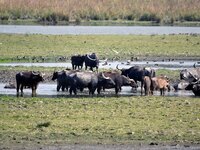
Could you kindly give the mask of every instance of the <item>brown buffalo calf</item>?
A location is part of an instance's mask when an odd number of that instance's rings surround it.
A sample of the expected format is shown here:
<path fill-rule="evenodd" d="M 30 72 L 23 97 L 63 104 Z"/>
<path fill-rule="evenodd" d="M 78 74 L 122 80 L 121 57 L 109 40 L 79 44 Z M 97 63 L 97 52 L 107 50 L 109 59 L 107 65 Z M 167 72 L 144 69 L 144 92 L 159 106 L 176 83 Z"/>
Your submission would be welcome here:
<path fill-rule="evenodd" d="M 151 83 L 152 81 L 151 86 L 151 91 L 153 95 L 153 91 L 156 90 L 160 90 L 160 95 L 164 95 L 163 96 L 165 95 L 165 90 L 167 90 L 167 88 L 169 92 L 169 83 L 169 82 L 167 78 L 163 77 L 155 77 L 151 78 Z"/>

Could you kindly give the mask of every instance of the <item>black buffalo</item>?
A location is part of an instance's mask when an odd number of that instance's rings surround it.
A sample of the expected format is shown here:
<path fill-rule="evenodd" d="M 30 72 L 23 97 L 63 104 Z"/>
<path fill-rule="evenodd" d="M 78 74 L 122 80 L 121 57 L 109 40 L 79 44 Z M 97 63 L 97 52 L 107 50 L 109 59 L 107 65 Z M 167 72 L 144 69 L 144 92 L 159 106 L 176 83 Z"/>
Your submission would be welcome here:
<path fill-rule="evenodd" d="M 21 72 L 16 74 L 16 78 L 17 92 L 17 97 L 19 94 L 19 88 L 21 91 L 21 95 L 23 95 L 23 88 L 26 87 L 30 87 L 32 90 L 32 96 L 36 96 L 36 90 L 39 82 L 43 81 L 44 80 L 43 76 L 44 75 L 39 72 L 36 72 L 30 71 L 28 72 Z"/>
<path fill-rule="evenodd" d="M 123 75 L 129 77 L 129 78 L 134 80 L 137 84 L 137 81 L 140 81 L 141 83 L 141 94 L 143 93 L 143 89 L 144 77 L 146 76 L 151 77 L 149 78 L 155 77 L 155 71 L 154 69 L 137 66 L 134 66 L 127 69 L 119 69 L 118 66 L 118 64 L 116 68 L 121 71 L 121 75 Z"/>
<path fill-rule="evenodd" d="M 191 82 L 195 82 L 199 80 L 200 78 L 200 68 L 188 68 L 190 69 L 185 69 L 180 71 L 180 79 L 187 81 L 190 83 Z"/>
<path fill-rule="evenodd" d="M 58 71 L 60 72 L 56 71 L 54 72 L 53 75 L 52 80 L 54 80 L 52 81 L 57 80 L 57 89 L 56 87 L 57 91 L 59 91 L 61 87 L 62 91 L 64 91 L 66 89 L 68 92 L 68 82 L 66 77 L 66 73 L 63 69 L 63 71 Z"/>
<path fill-rule="evenodd" d="M 111 86 L 106 84 L 103 85 L 99 85 L 97 91 L 100 94 L 101 89 L 104 88 L 102 89 L 111 88 L 115 88 L 115 93 L 118 94 L 118 93 L 121 89 L 122 86 L 126 86 L 137 87 L 137 86 L 136 82 L 132 79 L 129 78 L 125 76 L 120 74 L 119 72 L 115 71 L 110 71 L 108 72 L 103 72 L 103 73 L 105 77 L 109 77 L 114 81 L 115 85 Z"/>
<path fill-rule="evenodd" d="M 103 85 L 104 84 L 108 84 L 113 85 L 115 84 L 113 80 L 111 78 L 107 77 L 104 76 L 103 73 L 95 74 L 97 73 L 91 72 L 85 71 L 87 72 L 77 72 L 68 76 L 69 77 L 70 85 L 70 89 L 69 91 L 71 96 L 72 92 L 76 95 L 77 93 L 77 89 L 80 89 L 82 91 L 83 89 L 87 87 L 89 90 L 89 94 L 91 94 L 93 95 L 95 91 L 99 84 Z"/>
<path fill-rule="evenodd" d="M 88 66 L 89 67 L 91 68 L 89 69 L 93 71 L 93 68 L 96 67 L 96 71 L 98 72 L 99 63 L 99 59 L 97 57 L 95 53 L 90 54 L 92 55 L 87 55 L 89 54 L 85 55 L 85 69 L 86 71 Z"/>
<path fill-rule="evenodd" d="M 75 55 L 71 57 L 72 69 L 75 70 L 77 69 L 78 66 L 78 69 L 82 69 L 84 61 L 85 61 L 85 56 L 79 55 Z"/>
<path fill-rule="evenodd" d="M 77 72 L 79 70 L 74 71 L 76 70 L 64 70 L 60 71 L 54 71 L 52 79 L 53 81 L 56 80 L 57 80 L 57 88 L 56 86 L 57 91 L 59 91 L 61 87 L 62 91 L 64 91 L 66 89 L 68 92 L 69 83 L 70 85 L 69 81 L 69 77 L 68 76 L 73 73 Z"/>
<path fill-rule="evenodd" d="M 186 90 L 192 90 L 195 95 L 196 96 L 200 96 L 200 80 L 199 80 L 195 82 L 191 82 L 185 89 Z"/>

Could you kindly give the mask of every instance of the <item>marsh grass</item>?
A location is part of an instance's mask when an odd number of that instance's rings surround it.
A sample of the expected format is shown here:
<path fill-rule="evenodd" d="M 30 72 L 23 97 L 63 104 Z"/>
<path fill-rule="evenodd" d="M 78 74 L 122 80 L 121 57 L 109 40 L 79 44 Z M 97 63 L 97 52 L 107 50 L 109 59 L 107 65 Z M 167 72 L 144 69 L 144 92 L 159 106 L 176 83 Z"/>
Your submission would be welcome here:
<path fill-rule="evenodd" d="M 165 142 L 192 143 L 199 143 L 200 139 L 200 125 L 199 121 L 200 117 L 200 98 L 169 97 L 162 97 L 158 96 L 142 97 L 138 96 L 126 97 L 97 98 L 99 97 L 87 98 L 19 98 L 7 96 L 0 96 L 0 109 L 1 113 L 0 118 L 0 145 L 12 145 L 18 143 L 30 143 L 35 144 L 39 142 L 41 144 L 49 144 L 78 143 L 103 143 L 117 143 L 152 142 L 156 142 L 161 143 Z"/>
<path fill-rule="evenodd" d="M 1 0 L 0 11 L 1 20 L 34 19 L 39 21 L 43 21 L 46 23 L 55 24 L 59 21 L 68 21 L 95 20 L 130 20 L 137 21 L 139 20 L 150 21 L 167 24 L 172 24 L 176 21 L 200 21 L 200 5 L 198 0 L 193 0 L 192 2 L 189 0 L 175 0 L 171 1 L 167 0 L 139 0 L 108 0 L 104 1 L 96 0 L 67 0 L 63 1 L 57 0 L 44 1 L 36 0 Z"/>
<path fill-rule="evenodd" d="M 127 60 L 132 58 L 130 57 L 143 57 L 147 58 L 152 57 L 164 57 L 169 58 L 188 57 L 200 57 L 200 52 L 199 54 L 200 48 L 199 44 L 200 36 L 198 35 L 78 35 L 80 36 L 72 35 L 30 35 L 28 34 L 24 35 L 4 34 L 0 34 L 0 39 L 1 43 L 0 48 L 1 62 L 17 61 L 32 62 L 37 62 L 37 60 L 40 62 L 44 61 L 49 62 L 55 62 L 61 56 L 67 57 L 66 59 L 70 60 L 71 55 L 78 54 L 85 54 L 95 52 L 101 60 L 107 58 L 111 60 Z M 119 53 L 114 53 L 117 51 Z"/>

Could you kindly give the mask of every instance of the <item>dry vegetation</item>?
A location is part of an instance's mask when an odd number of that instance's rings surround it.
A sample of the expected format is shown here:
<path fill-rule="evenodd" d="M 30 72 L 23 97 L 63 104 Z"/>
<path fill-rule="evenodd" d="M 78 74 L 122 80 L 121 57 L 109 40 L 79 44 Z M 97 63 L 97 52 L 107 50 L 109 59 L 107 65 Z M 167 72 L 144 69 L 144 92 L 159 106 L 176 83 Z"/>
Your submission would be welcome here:
<path fill-rule="evenodd" d="M 60 21 L 76 21 L 78 22 L 82 20 L 121 20 L 148 21 L 152 21 L 165 23 L 172 23 L 175 21 L 200 21 L 200 0 L 137 0 L 48 0 L 44 1 L 38 0 L 0 0 L 0 12 L 1 20 L 18 19 L 35 19 L 39 21 L 51 21 L 55 22 Z"/>

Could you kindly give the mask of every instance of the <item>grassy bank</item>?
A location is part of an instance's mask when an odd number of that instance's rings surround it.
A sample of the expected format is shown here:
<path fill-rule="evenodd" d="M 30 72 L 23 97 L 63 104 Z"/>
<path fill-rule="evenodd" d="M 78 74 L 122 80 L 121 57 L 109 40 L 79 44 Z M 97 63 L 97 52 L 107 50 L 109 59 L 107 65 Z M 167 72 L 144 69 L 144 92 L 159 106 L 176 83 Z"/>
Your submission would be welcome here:
<path fill-rule="evenodd" d="M 14 97 L 0 96 L 0 108 L 1 112 L 0 119 L 0 143 L 1 147 L 6 146 L 11 146 L 19 144 L 51 144 L 82 143 L 127 143 L 142 142 L 146 143 L 150 142 L 167 143 L 200 143 L 200 125 L 199 121 L 200 117 L 200 98 L 156 97 L 141 97 L 137 96 L 133 97 L 107 98 L 54 98 L 18 98 Z"/>
<path fill-rule="evenodd" d="M 138 58 L 142 57 L 148 59 L 152 57 L 163 58 L 173 58 L 186 57 L 188 58 L 193 57 L 200 58 L 200 45 L 199 47 L 200 35 L 78 35 L 80 36 L 72 35 L 30 35 L 28 34 L 24 35 L 4 34 L 0 34 L 0 62 L 18 61 L 31 62 L 42 62 L 40 61 L 52 62 L 59 61 L 59 59 L 69 60 L 71 56 L 75 54 L 83 54 L 95 52 L 101 60 L 107 58 L 111 60 L 127 60 L 133 58 Z"/>
<path fill-rule="evenodd" d="M 200 22 L 200 5 L 198 0 L 193 0 L 192 2 L 188 0 L 175 0 L 171 1 L 167 0 L 158 0 L 160 1 L 151 0 L 145 1 L 147 0 L 114 0 L 116 1 L 110 0 L 103 1 L 97 0 L 86 0 L 88 1 L 80 0 L 68 0 L 64 1 L 56 0 L 47 1 L 33 0 L 1 0 L 0 4 L 0 19 L 4 21 L 15 20 L 21 19 L 22 20 L 32 19 L 37 21 L 49 24 L 56 24 L 60 21 L 66 22 L 66 24 L 69 22 L 74 22 L 78 24 L 83 21 L 94 20 L 114 20 L 143 21 L 147 21 L 162 24 L 173 24 L 177 22 L 188 21 L 188 22 L 195 21 Z"/>

